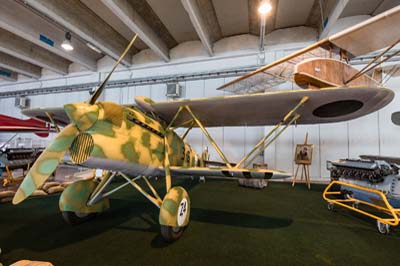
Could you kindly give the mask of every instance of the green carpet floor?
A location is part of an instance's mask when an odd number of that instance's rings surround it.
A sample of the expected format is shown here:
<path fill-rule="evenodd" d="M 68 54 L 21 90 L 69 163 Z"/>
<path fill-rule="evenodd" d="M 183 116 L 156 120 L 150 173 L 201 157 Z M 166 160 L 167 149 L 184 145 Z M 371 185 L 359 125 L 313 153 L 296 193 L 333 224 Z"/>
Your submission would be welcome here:
<path fill-rule="evenodd" d="M 236 182 L 222 181 L 208 181 L 202 184 L 189 180 L 174 182 L 188 188 L 192 203 L 190 224 L 181 239 L 169 245 L 163 242 L 159 234 L 158 217 L 157 209 L 129 186 L 111 197 L 111 209 L 88 223 L 73 227 L 65 224 L 58 210 L 58 195 L 31 199 L 18 206 L 7 204 L 0 205 L 0 247 L 3 251 L 0 260 L 5 266 L 22 259 L 51 261 L 55 266 L 104 265 L 110 266 L 119 265 L 344 265 L 400 265 L 398 258 L 400 251 L 400 230 L 393 229 L 389 236 L 381 235 L 377 232 L 374 221 L 338 208 L 335 212 L 328 211 L 321 197 L 323 186 L 314 185 L 309 192 L 302 183 L 293 188 L 287 183 L 270 183 L 268 188 L 261 190 L 238 187 Z M 156 186 L 160 188 L 163 182 L 158 181 Z"/>

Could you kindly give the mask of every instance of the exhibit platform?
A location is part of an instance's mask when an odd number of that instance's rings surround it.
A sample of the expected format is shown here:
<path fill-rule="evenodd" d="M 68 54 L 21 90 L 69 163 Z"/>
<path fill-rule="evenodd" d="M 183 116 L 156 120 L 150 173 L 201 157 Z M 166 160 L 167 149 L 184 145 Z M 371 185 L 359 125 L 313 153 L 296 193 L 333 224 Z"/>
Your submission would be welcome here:
<path fill-rule="evenodd" d="M 312 185 L 309 191 L 304 184 L 297 184 L 293 189 L 290 183 L 272 182 L 263 190 L 239 187 L 237 182 L 208 180 L 204 184 L 191 179 L 174 181 L 174 185 L 180 184 L 188 190 L 192 204 L 189 226 L 179 241 L 170 244 L 164 243 L 159 233 L 158 216 L 158 209 L 146 200 L 136 191 L 127 187 L 112 196 L 110 209 L 90 222 L 76 226 L 71 226 L 65 223 L 58 209 L 59 194 L 29 199 L 16 207 L 8 203 L 0 205 L 0 247 L 2 251 L 0 262 L 6 265 L 24 259 L 52 262 L 55 266 L 104 265 L 110 266 L 135 265 L 364 265 L 394 265 L 398 259 L 398 252 L 400 244 L 400 231 L 394 227 L 389 235 L 381 235 L 376 231 L 375 221 L 339 208 L 333 213 L 327 209 L 326 203 L 321 195 L 325 185 Z M 160 192 L 165 182 L 161 179 L 153 182 Z"/>

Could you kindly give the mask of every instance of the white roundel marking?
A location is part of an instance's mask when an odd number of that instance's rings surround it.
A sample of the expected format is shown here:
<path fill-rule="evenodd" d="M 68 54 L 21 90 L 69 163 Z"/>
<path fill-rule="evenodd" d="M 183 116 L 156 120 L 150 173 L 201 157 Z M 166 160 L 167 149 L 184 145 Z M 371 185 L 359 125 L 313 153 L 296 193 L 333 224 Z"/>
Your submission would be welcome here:
<path fill-rule="evenodd" d="M 185 198 L 183 199 L 182 199 L 179 205 L 178 211 L 178 215 L 177 220 L 178 226 L 182 226 L 184 223 L 186 219 L 188 212 L 188 207 L 189 209 L 188 203 L 186 198 Z"/>

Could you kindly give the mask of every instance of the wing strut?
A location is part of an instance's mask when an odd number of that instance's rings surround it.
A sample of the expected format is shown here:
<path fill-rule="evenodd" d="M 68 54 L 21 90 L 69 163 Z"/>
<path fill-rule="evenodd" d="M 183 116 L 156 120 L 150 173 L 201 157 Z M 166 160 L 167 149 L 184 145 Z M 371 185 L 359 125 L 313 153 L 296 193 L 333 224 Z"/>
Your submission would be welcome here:
<path fill-rule="evenodd" d="M 162 201 L 158 194 L 148 181 L 144 176 L 140 176 L 146 181 L 146 183 L 152 191 L 153 195 L 152 195 L 148 193 L 132 179 L 131 180 L 128 176 L 121 172 L 117 173 L 121 176 L 129 183 L 138 191 L 154 204 L 156 206 L 159 208 L 161 207 Z"/>
<path fill-rule="evenodd" d="M 276 124 L 274 128 L 258 142 L 251 151 L 247 154 L 238 162 L 234 168 L 240 168 L 241 165 L 252 155 L 258 150 L 261 152 L 265 150 L 276 138 L 286 130 L 288 126 L 295 122 L 295 121 L 301 116 L 295 113 L 297 109 L 301 107 L 305 103 L 307 102 L 309 98 L 308 96 L 304 96 L 294 108 L 289 111 L 281 121 L 277 124 Z M 289 122 L 283 129 L 279 130 L 278 130 L 291 116 L 292 118 Z M 253 162 L 256 157 L 255 155 L 250 161 L 246 163 L 245 167 Z M 271 140 L 266 143 L 266 142 L 271 136 L 274 132 L 278 132 Z"/>
<path fill-rule="evenodd" d="M 168 131 L 172 126 L 183 110 L 186 110 L 187 112 L 191 117 L 193 122 L 197 124 L 217 152 L 222 160 L 223 160 L 228 168 L 232 168 L 232 166 L 228 160 L 226 156 L 222 151 L 214 140 L 206 129 L 198 118 L 197 118 L 188 105 L 183 105 L 185 106 L 180 106 L 167 128 Z M 185 138 L 188 132 L 188 131 L 184 134 Z"/>
<path fill-rule="evenodd" d="M 53 125 L 56 130 L 57 133 L 60 133 L 61 131 L 57 123 L 56 123 L 52 114 L 48 112 L 45 112 L 46 115 L 49 119 Z"/>
<path fill-rule="evenodd" d="M 400 42 L 400 39 L 398 39 L 398 40 L 388 47 L 367 64 L 367 65 L 355 74 L 349 79 L 344 83 L 345 85 L 364 74 L 371 70 L 375 68 L 384 62 L 390 59 L 400 53 L 400 50 L 390 55 L 383 59 L 379 62 L 374 65 L 371 64 L 375 63 L 378 59 L 383 58 L 383 56 L 386 54 L 395 46 Z"/>

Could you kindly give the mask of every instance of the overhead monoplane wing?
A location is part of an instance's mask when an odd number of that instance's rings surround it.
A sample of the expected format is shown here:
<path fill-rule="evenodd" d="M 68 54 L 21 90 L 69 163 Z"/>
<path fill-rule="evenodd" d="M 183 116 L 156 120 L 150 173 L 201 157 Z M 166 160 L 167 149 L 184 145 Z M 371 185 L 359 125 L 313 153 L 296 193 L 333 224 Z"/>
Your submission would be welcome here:
<path fill-rule="evenodd" d="M 0 132 L 34 133 L 41 137 L 47 137 L 50 131 L 54 131 L 54 128 L 51 127 L 50 124 L 34 119 L 28 119 L 24 120 L 4 115 L 0 115 Z"/>
<path fill-rule="evenodd" d="M 296 64 L 307 59 L 314 58 L 339 58 L 344 56 L 348 59 L 369 53 L 395 44 L 400 40 L 400 6 L 398 6 L 365 21 L 327 38 L 325 38 L 307 47 L 282 58 L 234 80 L 218 88 L 237 94 L 245 94 L 258 92 L 262 92 L 286 81 L 293 81 L 293 76 Z"/>
<path fill-rule="evenodd" d="M 308 97 L 307 102 L 295 112 L 301 116 L 297 121 L 298 124 L 306 124 L 327 123 L 351 120 L 378 110 L 389 103 L 393 99 L 394 95 L 393 91 L 384 88 L 350 87 L 333 87 L 317 90 L 302 90 L 269 92 L 260 94 L 238 95 L 216 97 L 166 102 L 152 102 L 143 97 L 138 97 L 135 99 L 137 104 L 146 111 L 155 113 L 169 123 L 173 120 L 175 115 L 179 109 L 185 106 L 189 106 L 192 111 L 205 127 L 236 126 L 254 126 L 275 125 L 293 108 L 305 97 Z M 182 112 L 175 120 L 172 126 L 191 127 L 191 116 L 186 112 Z"/>

